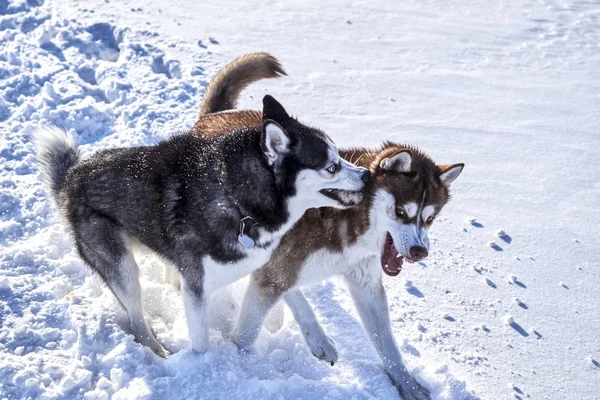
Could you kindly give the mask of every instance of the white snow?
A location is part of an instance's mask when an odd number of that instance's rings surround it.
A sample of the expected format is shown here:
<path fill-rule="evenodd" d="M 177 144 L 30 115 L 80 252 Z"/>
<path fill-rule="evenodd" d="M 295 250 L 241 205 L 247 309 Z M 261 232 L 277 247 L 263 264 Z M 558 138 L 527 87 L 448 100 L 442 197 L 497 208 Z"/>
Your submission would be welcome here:
<path fill-rule="evenodd" d="M 85 155 L 102 148 L 148 144 L 190 127 L 198 114 L 201 95 L 211 77 L 226 61 L 249 51 L 269 51 L 281 60 L 290 77 L 255 84 L 241 99 L 242 107 L 259 108 L 262 96 L 268 91 L 301 120 L 326 130 L 340 146 L 376 146 L 383 140 L 406 142 L 422 148 L 440 163 L 464 162 L 467 166 L 452 187 L 453 198 L 431 230 L 431 255 L 423 262 L 406 266 L 398 278 L 385 277 L 394 333 L 410 368 L 438 399 L 489 398 L 595 399 L 600 385 L 600 270 L 600 246 L 596 227 L 600 225 L 600 169 L 598 119 L 600 84 L 600 10 L 594 2 L 475 0 L 466 2 L 356 1 L 349 5 L 329 0 L 310 0 L 293 4 L 223 0 L 210 4 L 189 0 L 142 2 L 138 0 L 94 0 L 82 1 L 0 0 L 0 398 L 262 398 L 399 398 L 362 329 L 343 281 L 335 279 L 305 290 L 328 334 L 336 341 L 341 360 L 333 367 L 312 357 L 288 309 L 283 329 L 273 335 L 263 330 L 252 353 L 242 353 L 215 329 L 211 330 L 210 352 L 201 356 L 190 351 L 182 303 L 178 291 L 163 283 L 159 261 L 149 256 L 143 259 L 144 304 L 159 340 L 179 353 L 164 361 L 133 341 L 124 315 L 109 292 L 81 263 L 43 190 L 29 137 L 34 128 L 47 122 L 72 132 Z M 244 286 L 238 284 L 218 298 L 240 301 Z M 232 324 L 223 315 L 214 325 Z"/>

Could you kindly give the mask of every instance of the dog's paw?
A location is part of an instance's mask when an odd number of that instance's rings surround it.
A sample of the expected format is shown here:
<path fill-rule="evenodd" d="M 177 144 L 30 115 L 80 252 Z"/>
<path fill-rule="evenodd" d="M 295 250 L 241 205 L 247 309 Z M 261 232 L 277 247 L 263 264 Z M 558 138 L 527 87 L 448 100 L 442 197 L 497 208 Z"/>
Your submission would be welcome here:
<path fill-rule="evenodd" d="M 395 381 L 394 383 L 398 390 L 402 399 L 407 400 L 431 400 L 431 398 L 429 390 L 417 382 L 415 378 L 411 376 L 404 379 L 399 380 L 401 381 Z"/>
<path fill-rule="evenodd" d="M 161 347 L 153 348 L 152 349 L 152 350 L 155 354 L 164 359 L 165 359 L 172 355 L 172 352 L 169 351 L 164 348 L 165 347 L 159 346 Z"/>
<path fill-rule="evenodd" d="M 306 335 L 305 337 L 311 351 L 313 355 L 321 360 L 324 360 L 328 362 L 333 366 L 338 359 L 338 354 L 333 340 L 323 333 L 322 335 Z"/>

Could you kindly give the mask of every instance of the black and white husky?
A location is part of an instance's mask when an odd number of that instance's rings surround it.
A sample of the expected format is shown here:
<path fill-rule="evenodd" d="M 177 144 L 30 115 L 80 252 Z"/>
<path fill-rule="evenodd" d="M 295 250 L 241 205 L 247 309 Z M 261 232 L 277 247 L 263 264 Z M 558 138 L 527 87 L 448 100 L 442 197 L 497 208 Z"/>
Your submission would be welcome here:
<path fill-rule="evenodd" d="M 131 250 L 138 244 L 154 252 L 178 271 L 181 277 L 184 302 L 192 349 L 202 352 L 206 350 L 208 340 L 207 301 L 212 291 L 253 271 L 266 263 L 282 237 L 309 208 L 325 206 L 344 208 L 355 205 L 369 176 L 368 169 L 356 167 L 339 156 L 337 149 L 328 136 L 293 119 L 273 97 L 265 95 L 261 123 L 257 126 L 235 130 L 218 136 L 178 135 L 153 146 L 104 150 L 82 161 L 73 138 L 57 128 L 40 128 L 34 135 L 39 160 L 50 192 L 67 222 L 79 254 L 86 264 L 101 277 L 127 311 L 136 340 L 163 357 L 168 354 L 149 328 L 142 309 L 139 272 Z M 346 191 L 350 191 L 357 196 L 347 196 Z"/>

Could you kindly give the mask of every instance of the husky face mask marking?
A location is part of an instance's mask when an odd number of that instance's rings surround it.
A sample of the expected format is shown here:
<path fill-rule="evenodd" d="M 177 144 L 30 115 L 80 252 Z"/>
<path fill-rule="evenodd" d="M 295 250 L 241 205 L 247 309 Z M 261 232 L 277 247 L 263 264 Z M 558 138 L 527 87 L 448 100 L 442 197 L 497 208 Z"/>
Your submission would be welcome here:
<path fill-rule="evenodd" d="M 403 150 L 394 155 L 383 159 L 379 165 L 380 172 L 375 179 L 379 180 L 380 188 L 374 193 L 372 210 L 374 211 L 375 224 L 380 224 L 387 232 L 383 246 L 381 261 L 384 272 L 391 276 L 399 275 L 404 259 L 413 262 L 419 261 L 428 256 L 430 247 L 428 232 L 437 215 L 449 199 L 448 189 L 450 185 L 460 174 L 464 164 L 456 164 L 444 166 L 435 166 L 432 162 L 430 167 L 424 165 L 414 166 L 410 150 Z"/>
<path fill-rule="evenodd" d="M 306 132 L 307 127 L 290 117 L 280 104 L 270 96 L 266 96 L 264 101 L 263 118 L 263 137 L 262 146 L 268 163 L 273 166 L 274 174 L 289 177 L 296 171 L 295 182 L 290 182 L 292 189 L 305 208 L 315 208 L 328 206 L 338 208 L 346 208 L 358 204 L 362 199 L 361 191 L 371 175 L 366 168 L 360 168 L 341 158 L 338 149 L 327 135 L 316 129 L 310 128 L 310 134 Z"/>
<path fill-rule="evenodd" d="M 328 147 L 328 156 L 324 164 L 318 169 L 307 169 L 298 174 L 297 183 L 299 190 L 305 190 L 316 194 L 307 200 L 316 207 L 320 207 L 329 206 L 337 208 L 346 208 L 357 204 L 362 201 L 363 195 L 361 191 L 370 177 L 370 173 L 367 169 L 357 167 L 340 157 L 337 149 L 329 139 L 326 143 Z"/>

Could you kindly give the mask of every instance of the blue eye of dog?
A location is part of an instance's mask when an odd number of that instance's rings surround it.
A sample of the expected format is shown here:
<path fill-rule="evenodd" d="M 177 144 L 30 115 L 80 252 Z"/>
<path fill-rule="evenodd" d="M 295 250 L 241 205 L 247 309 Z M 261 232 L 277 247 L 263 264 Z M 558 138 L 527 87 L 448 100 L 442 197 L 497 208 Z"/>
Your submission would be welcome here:
<path fill-rule="evenodd" d="M 338 165 L 334 164 L 332 165 L 326 169 L 329 172 L 333 174 L 334 173 L 337 171 L 337 166 Z"/>

